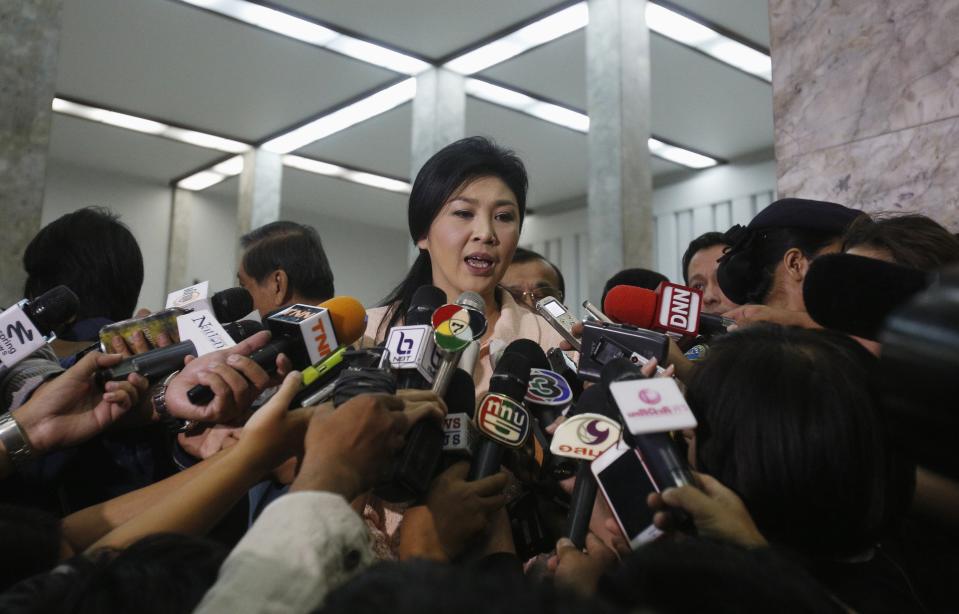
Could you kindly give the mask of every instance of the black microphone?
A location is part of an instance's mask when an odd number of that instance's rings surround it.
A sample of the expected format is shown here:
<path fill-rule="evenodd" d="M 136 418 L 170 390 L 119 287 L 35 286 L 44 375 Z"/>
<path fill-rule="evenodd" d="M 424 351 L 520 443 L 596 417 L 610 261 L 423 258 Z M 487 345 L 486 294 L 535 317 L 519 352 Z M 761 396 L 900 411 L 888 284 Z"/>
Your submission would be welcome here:
<path fill-rule="evenodd" d="M 697 485 L 689 469 L 687 462 L 679 455 L 668 432 L 658 432 L 639 434 L 631 434 L 628 428 L 623 428 L 623 438 L 626 443 L 639 450 L 650 471 L 651 477 L 660 490 L 687 485 Z M 640 367 L 625 359 L 615 359 L 604 366 L 601 375 L 602 387 L 615 407 L 610 391 L 610 384 L 617 382 L 645 379 Z M 618 407 L 621 413 L 624 408 Z"/>
<path fill-rule="evenodd" d="M 590 467 L 591 461 L 582 459 L 577 461 L 575 486 L 572 492 L 569 510 L 563 532 L 579 549 L 585 547 L 585 541 L 597 492 L 598 486 Z M 588 413 L 603 415 L 615 421 L 619 420 L 618 412 L 612 404 L 608 402 L 607 395 L 601 386 L 595 386 L 584 390 L 576 406 L 568 413 L 568 418 Z M 611 435 L 607 430 L 606 435 Z"/>
<path fill-rule="evenodd" d="M 397 370 L 397 385 L 399 389 L 429 389 L 439 367 L 440 356 L 435 346 L 431 321 L 433 312 L 446 303 L 446 293 L 432 285 L 423 285 L 415 291 L 404 319 L 404 324 L 392 327 L 386 336 L 385 347 L 390 353 L 389 357 L 392 367 Z"/>
<path fill-rule="evenodd" d="M 529 361 L 523 354 L 510 352 L 509 345 L 498 363 L 490 381 L 489 391 L 480 404 L 475 414 L 475 425 L 483 437 L 478 445 L 466 480 L 473 481 L 487 477 L 499 471 L 505 446 L 521 447 L 529 436 L 531 425 L 531 417 L 521 402 L 527 389 L 530 372 Z"/>
<path fill-rule="evenodd" d="M 111 367 L 98 370 L 95 375 L 96 382 L 101 386 L 108 381 L 124 381 L 130 373 L 136 373 L 146 378 L 152 385 L 175 371 L 183 368 L 186 356 L 198 356 L 197 347 L 191 339 L 165 347 L 152 350 L 130 357 Z M 252 320 L 242 320 L 225 324 L 223 328 L 234 342 L 239 342 L 264 329 L 260 323 Z"/>
<path fill-rule="evenodd" d="M 79 308 L 79 300 L 76 294 L 66 286 L 58 285 L 30 301 L 24 299 L 0 313 L 0 376 L 22 360 L 55 338 L 55 331 L 73 319 Z"/>
<path fill-rule="evenodd" d="M 249 292 L 244 287 L 233 287 L 214 293 L 210 300 L 212 311 L 217 320 L 221 322 L 231 322 L 238 321 L 245 316 L 249 314 L 254 310 L 253 299 Z"/>
<path fill-rule="evenodd" d="M 822 326 L 871 340 L 877 340 L 884 323 L 890 313 L 930 285 L 930 276 L 923 271 L 875 259 L 849 254 L 830 254 L 816 258 L 811 264 L 803 284 L 803 298 L 810 317 Z"/>

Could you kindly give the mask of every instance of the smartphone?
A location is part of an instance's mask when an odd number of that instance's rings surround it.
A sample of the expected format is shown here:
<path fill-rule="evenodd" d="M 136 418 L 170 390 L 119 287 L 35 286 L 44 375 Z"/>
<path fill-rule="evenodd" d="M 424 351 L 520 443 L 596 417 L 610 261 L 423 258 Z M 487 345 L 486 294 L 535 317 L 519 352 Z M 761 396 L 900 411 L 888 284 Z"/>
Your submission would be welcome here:
<path fill-rule="evenodd" d="M 634 550 L 660 536 L 662 532 L 653 525 L 653 512 L 648 506 L 646 500 L 649 494 L 658 491 L 638 451 L 620 441 L 591 462 L 591 469 L 617 523 Z"/>
<path fill-rule="evenodd" d="M 580 341 L 572 333 L 572 327 L 579 322 L 560 301 L 553 297 L 545 297 L 537 302 L 535 307 L 537 312 L 549 322 L 554 329 L 576 350 L 580 350 Z"/>

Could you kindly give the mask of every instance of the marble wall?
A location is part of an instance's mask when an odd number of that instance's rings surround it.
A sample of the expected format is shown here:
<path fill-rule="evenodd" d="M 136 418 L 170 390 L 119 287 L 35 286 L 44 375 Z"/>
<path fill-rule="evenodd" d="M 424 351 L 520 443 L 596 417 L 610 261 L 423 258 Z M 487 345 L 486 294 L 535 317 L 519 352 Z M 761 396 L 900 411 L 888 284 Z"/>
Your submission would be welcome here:
<path fill-rule="evenodd" d="M 2 215 L 3 240 L 0 244 L 0 307 L 4 307 L 22 298 L 25 275 L 22 268 L 22 257 L 26 246 L 40 228 L 44 182 L 58 54 L 61 0 L 21 0 L 16 2 L 0 2 L 0 211 Z"/>
<path fill-rule="evenodd" d="M 956 0 L 769 0 L 773 78 L 775 136 L 779 195 L 829 199 L 870 211 L 920 211 L 959 232 L 959 6 Z"/>

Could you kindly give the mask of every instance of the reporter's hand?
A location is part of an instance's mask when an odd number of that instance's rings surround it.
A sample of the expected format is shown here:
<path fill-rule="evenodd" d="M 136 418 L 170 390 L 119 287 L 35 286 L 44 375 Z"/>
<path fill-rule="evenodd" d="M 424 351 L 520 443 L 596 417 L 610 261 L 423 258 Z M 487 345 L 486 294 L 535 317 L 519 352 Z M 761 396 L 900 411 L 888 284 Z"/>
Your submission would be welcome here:
<path fill-rule="evenodd" d="M 394 453 L 405 444 L 405 434 L 414 423 L 429 416 L 440 421 L 445 413 L 434 394 L 432 402 L 425 399 L 433 393 L 420 390 L 416 401 L 407 402 L 398 396 L 379 394 L 364 394 L 353 398 L 333 411 L 317 411 L 311 420 L 304 443 L 305 451 L 301 469 L 291 486 L 291 490 L 322 490 L 339 493 L 350 501 L 371 488 L 384 468 L 393 460 Z"/>
<path fill-rule="evenodd" d="M 231 348 L 210 353 L 198 358 L 188 357 L 184 368 L 170 383 L 166 391 L 166 404 L 170 414 L 178 418 L 210 423 L 232 423 L 245 416 L 255 399 L 267 388 L 276 384 L 277 380 L 247 356 L 265 345 L 270 339 L 269 331 L 261 331 Z M 197 384 L 209 385 L 215 396 L 208 404 L 202 406 L 192 405 L 186 394 Z M 289 372 L 290 362 L 282 355 L 277 360 L 277 375 L 281 377 Z"/>
<path fill-rule="evenodd" d="M 571 332 L 573 336 L 577 339 L 581 339 L 584 329 L 582 322 L 578 322 L 571 327 Z M 559 346 L 561 350 L 568 351 L 577 351 L 566 340 L 561 340 Z"/>
<path fill-rule="evenodd" d="M 561 538 L 557 543 L 555 556 L 551 558 L 548 564 L 549 569 L 553 571 L 556 583 L 585 595 L 591 596 L 595 594 L 599 578 L 616 564 L 617 560 L 616 554 L 611 550 L 593 533 L 588 533 L 586 539 L 586 545 L 585 552 L 580 550 L 567 538 Z"/>
<path fill-rule="evenodd" d="M 667 489 L 661 493 L 653 493 L 648 496 L 647 503 L 651 509 L 655 511 L 654 524 L 663 531 L 673 529 L 674 520 L 667 508 L 672 507 L 679 508 L 688 513 L 701 536 L 718 539 L 748 547 L 760 547 L 768 544 L 754 523 L 742 500 L 731 490 L 709 475 L 693 472 L 703 490 L 690 486 Z"/>
<path fill-rule="evenodd" d="M 288 459 L 303 454 L 305 436 L 312 417 L 317 412 L 328 414 L 333 411 L 331 405 L 301 408 L 290 411 L 289 406 L 296 393 L 302 388 L 302 377 L 299 371 L 291 371 L 285 378 L 276 394 L 253 414 L 239 432 L 236 453 L 247 454 L 258 470 L 265 472 L 270 471 Z"/>
<path fill-rule="evenodd" d="M 723 317 L 732 319 L 736 322 L 735 327 L 744 327 L 760 322 L 768 322 L 788 326 L 797 326 L 805 328 L 822 329 L 805 311 L 791 311 L 779 308 L 770 307 L 765 305 L 748 304 L 738 307 L 723 314 Z M 731 327 L 730 331 L 736 329 Z"/>
<path fill-rule="evenodd" d="M 35 450 L 41 454 L 60 448 L 78 444 L 98 434 L 111 425 L 135 405 L 148 386 L 147 379 L 133 373 L 124 381 L 112 381 L 105 384 L 103 394 L 97 388 L 94 381 L 95 370 L 116 365 L 124 358 L 120 355 L 91 352 L 66 371 L 48 382 L 34 394 L 27 403 L 13 411 L 13 415 Z"/>
<path fill-rule="evenodd" d="M 506 498 L 504 493 L 508 480 L 506 473 L 499 473 L 471 482 L 465 481 L 469 471 L 469 462 L 458 462 L 447 469 L 434 480 L 426 497 L 426 506 L 440 544 L 448 560 L 452 560 L 462 553 L 470 542 L 488 527 L 491 515 L 505 506 Z"/>
<path fill-rule="evenodd" d="M 216 425 L 193 434 L 180 433 L 177 438 L 179 446 L 187 453 L 195 458 L 203 460 L 212 456 L 220 451 L 231 447 L 237 443 L 243 427 L 233 427 L 222 425 Z"/>

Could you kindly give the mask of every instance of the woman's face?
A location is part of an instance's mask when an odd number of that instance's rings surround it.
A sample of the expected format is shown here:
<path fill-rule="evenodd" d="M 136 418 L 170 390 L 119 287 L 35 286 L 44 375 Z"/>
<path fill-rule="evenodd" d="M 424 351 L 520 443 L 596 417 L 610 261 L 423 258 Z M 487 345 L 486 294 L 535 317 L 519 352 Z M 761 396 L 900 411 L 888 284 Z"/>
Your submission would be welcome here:
<path fill-rule="evenodd" d="M 488 299 L 507 269 L 518 242 L 520 230 L 519 208 L 514 194 L 500 178 L 491 176 L 478 178 L 459 187 L 443 206 L 432 222 L 426 236 L 417 242 L 417 246 L 429 252 L 432 264 L 433 283 L 453 298 L 466 290 L 476 292 Z"/>

